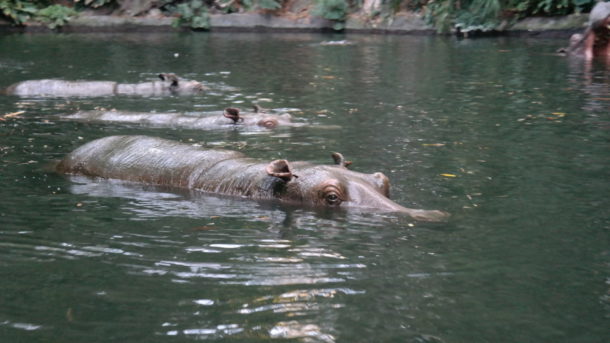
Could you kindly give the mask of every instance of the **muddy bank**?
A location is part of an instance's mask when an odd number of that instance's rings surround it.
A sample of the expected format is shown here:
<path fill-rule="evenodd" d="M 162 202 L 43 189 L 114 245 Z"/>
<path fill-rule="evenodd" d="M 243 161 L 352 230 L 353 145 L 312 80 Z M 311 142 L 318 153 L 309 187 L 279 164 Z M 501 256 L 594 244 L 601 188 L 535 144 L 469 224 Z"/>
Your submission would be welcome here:
<path fill-rule="evenodd" d="M 210 32 L 333 32 L 334 22 L 318 17 L 308 15 L 289 13 L 279 16 L 267 13 L 235 13 L 231 14 L 210 14 Z M 154 32 L 191 31 L 187 26 L 178 28 L 171 26 L 174 18 L 164 16 L 158 13 L 153 13 L 143 16 L 129 16 L 101 15 L 90 12 L 81 14 L 73 19 L 66 25 L 55 31 L 62 32 Z M 392 34 L 408 34 L 427 35 L 436 34 L 435 30 L 425 22 L 420 14 L 409 12 L 400 12 L 390 18 L 380 19 L 372 19 L 354 15 L 346 19 L 344 33 Z M 582 31 L 586 26 L 588 14 L 574 14 L 563 17 L 533 17 L 524 19 L 511 25 L 506 25 L 502 30 L 490 34 L 505 35 L 551 37 L 567 37 L 572 33 Z M 37 23 L 31 23 L 22 27 L 17 27 L 6 21 L 0 21 L 0 31 L 9 32 L 48 32 L 52 31 L 43 24 Z M 470 35 L 477 35 L 476 31 Z"/>

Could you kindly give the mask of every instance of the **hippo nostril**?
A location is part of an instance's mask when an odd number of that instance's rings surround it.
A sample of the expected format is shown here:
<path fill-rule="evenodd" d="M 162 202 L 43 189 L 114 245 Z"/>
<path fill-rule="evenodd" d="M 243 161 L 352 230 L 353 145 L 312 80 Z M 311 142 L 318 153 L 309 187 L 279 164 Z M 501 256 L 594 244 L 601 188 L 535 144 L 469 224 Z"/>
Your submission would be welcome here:
<path fill-rule="evenodd" d="M 264 118 L 257 123 L 258 125 L 269 129 L 277 127 L 278 123 L 278 121 L 273 118 Z"/>

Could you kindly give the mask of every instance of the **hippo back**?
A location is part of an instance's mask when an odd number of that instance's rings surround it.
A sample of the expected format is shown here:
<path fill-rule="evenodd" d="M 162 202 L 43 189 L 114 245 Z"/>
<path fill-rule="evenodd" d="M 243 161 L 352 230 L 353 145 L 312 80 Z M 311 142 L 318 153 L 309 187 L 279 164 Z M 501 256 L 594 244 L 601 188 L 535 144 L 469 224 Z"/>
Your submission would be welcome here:
<path fill-rule="evenodd" d="M 60 173 L 76 174 L 140 182 L 159 185 L 166 185 L 192 188 L 192 174 L 198 174 L 199 169 L 206 169 L 222 160 L 244 157 L 240 152 L 221 150 L 202 150 L 192 146 L 158 138 L 141 136 L 110 136 L 86 144 L 78 148 L 68 155 L 58 164 L 57 169 Z"/>
<path fill-rule="evenodd" d="M 70 81 L 51 79 L 44 79 L 42 80 L 32 80 L 20 82 L 8 87 L 6 91 L 7 95 L 14 95 L 26 97 L 31 96 L 66 97 L 77 96 L 109 96 L 114 95 L 117 83 L 110 81 Z"/>

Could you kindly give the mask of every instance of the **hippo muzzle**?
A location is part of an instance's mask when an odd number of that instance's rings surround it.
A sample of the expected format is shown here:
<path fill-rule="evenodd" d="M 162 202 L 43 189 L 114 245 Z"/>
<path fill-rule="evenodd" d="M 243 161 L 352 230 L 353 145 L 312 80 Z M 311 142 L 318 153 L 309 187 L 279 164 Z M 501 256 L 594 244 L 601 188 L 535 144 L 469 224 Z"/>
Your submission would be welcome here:
<path fill-rule="evenodd" d="M 411 209 L 402 206 L 389 199 L 390 186 L 389 180 L 384 174 L 379 172 L 368 174 L 348 170 L 346 166 L 340 163 L 334 166 L 301 166 L 299 162 L 295 162 L 292 173 L 300 176 L 287 184 L 288 189 L 287 194 L 288 199 L 300 193 L 303 202 L 322 207 L 343 208 L 358 208 L 378 212 L 387 212 L 404 213 L 418 220 L 427 221 L 442 221 L 448 218 L 448 214 L 443 211 Z"/>

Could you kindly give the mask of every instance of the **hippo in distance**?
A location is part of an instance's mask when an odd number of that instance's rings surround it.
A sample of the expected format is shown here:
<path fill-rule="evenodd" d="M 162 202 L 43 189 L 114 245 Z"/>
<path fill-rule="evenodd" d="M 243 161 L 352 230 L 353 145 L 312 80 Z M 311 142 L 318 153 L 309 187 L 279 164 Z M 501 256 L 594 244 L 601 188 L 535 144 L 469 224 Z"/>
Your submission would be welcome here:
<path fill-rule="evenodd" d="M 180 78 L 174 74 L 168 73 L 163 73 L 158 75 L 160 81 L 152 81 L 133 84 L 127 84 L 110 81 L 71 81 L 55 79 L 29 80 L 16 83 L 3 90 L 3 94 L 24 97 L 102 97 L 119 95 L 132 96 L 155 96 L 178 95 L 193 95 L 201 92 L 206 89 L 199 81 L 187 80 Z"/>
<path fill-rule="evenodd" d="M 195 113 L 191 114 L 172 112 L 165 113 L 131 112 L 112 110 L 81 111 L 68 115 L 61 116 L 62 119 L 73 120 L 87 122 L 137 124 L 154 127 L 164 127 L 206 130 L 225 129 L 233 129 L 233 128 L 250 130 L 271 129 L 278 127 L 293 126 L 301 126 L 301 123 L 292 122 L 292 117 L 289 113 L 277 114 L 266 113 L 262 111 L 258 111 L 256 106 L 254 112 L 248 112 L 242 113 L 236 108 L 227 108 L 221 113 L 215 113 L 207 114 Z"/>

